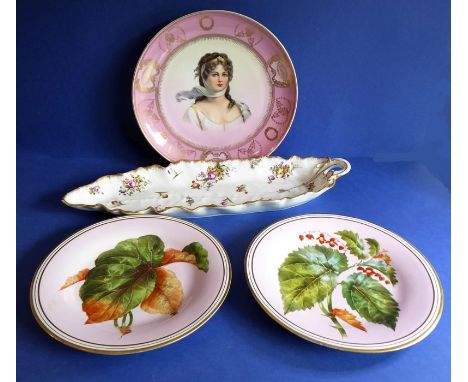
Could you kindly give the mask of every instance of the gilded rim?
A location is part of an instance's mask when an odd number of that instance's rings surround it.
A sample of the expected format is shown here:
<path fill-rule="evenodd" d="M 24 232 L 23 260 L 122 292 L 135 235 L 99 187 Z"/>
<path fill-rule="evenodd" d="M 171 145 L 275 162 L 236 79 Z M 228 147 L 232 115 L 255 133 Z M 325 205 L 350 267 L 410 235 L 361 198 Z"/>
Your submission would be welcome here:
<path fill-rule="evenodd" d="M 341 215 L 325 214 L 306 214 L 280 220 L 268 226 L 255 236 L 247 249 L 244 261 L 244 271 L 248 286 L 255 300 L 268 316 L 284 328 L 296 335 L 306 340 L 320 345 L 338 350 L 360 353 L 382 353 L 395 351 L 403 349 L 413 345 L 421 341 L 429 335 L 435 328 L 440 320 L 444 305 L 444 292 L 438 275 L 431 263 L 417 248 L 397 234 L 387 229 L 370 222 L 360 219 Z M 377 349 L 358 349 L 351 346 L 339 346 L 331 344 L 325 341 L 321 341 L 301 333 L 286 322 L 277 318 L 263 302 L 261 298 L 257 295 L 252 277 L 251 261 L 254 255 L 253 246 L 271 230 L 282 224 L 305 218 L 332 218 L 346 220 L 362 224 L 377 229 L 393 238 L 408 249 L 421 260 L 423 260 L 425 269 L 428 273 L 434 289 L 439 293 L 439 299 L 433 302 L 430 313 L 421 326 L 425 325 L 428 321 L 432 322 L 416 337 L 399 345 Z M 434 305 L 438 306 L 437 312 L 433 313 Z M 402 338 L 403 340 L 411 334 Z"/>
<path fill-rule="evenodd" d="M 87 227 L 78 231 L 71 235 L 61 243 L 45 258 L 36 271 L 32 280 L 30 288 L 30 305 L 34 318 L 42 329 L 49 335 L 56 340 L 66 345 L 79 350 L 98 354 L 117 355 L 139 353 L 163 347 L 183 339 L 197 330 L 202 326 L 216 313 L 223 303 L 229 291 L 232 278 L 232 270 L 228 254 L 220 242 L 214 236 L 204 229 L 192 223 L 177 218 L 165 216 L 124 216 L 105 220 Z M 222 281 L 219 294 L 214 300 L 218 299 L 216 305 L 207 309 L 203 314 L 192 321 L 193 322 L 199 321 L 196 325 L 192 326 L 188 325 L 188 329 L 180 335 L 172 334 L 168 340 L 155 344 L 135 349 L 131 349 L 134 345 L 122 346 L 130 349 L 118 350 L 105 350 L 94 348 L 91 346 L 81 346 L 69 341 L 50 329 L 41 316 L 43 310 L 39 308 L 36 302 L 38 298 L 38 293 L 37 282 L 47 267 L 48 262 L 60 249 L 80 235 L 99 226 L 117 221 L 129 219 L 157 219 L 170 220 L 190 226 L 210 239 L 218 250 L 226 273 Z M 154 340 L 150 342 L 155 342 L 159 340 Z"/>
<path fill-rule="evenodd" d="M 250 22 L 265 32 L 267 32 L 278 45 L 291 68 L 295 87 L 295 101 L 290 120 L 289 125 L 285 130 L 285 134 L 269 152 L 268 155 L 275 151 L 285 138 L 291 128 L 293 122 L 296 114 L 299 97 L 297 76 L 296 75 L 295 69 L 291 59 L 287 51 L 279 39 L 267 28 L 256 20 L 242 14 L 235 12 L 223 10 L 205 10 L 191 13 L 178 18 L 174 20 L 158 31 L 145 47 L 136 65 L 132 82 L 132 105 L 136 121 L 142 133 L 151 147 L 163 157 L 170 162 L 172 161 L 162 153 L 153 144 L 141 126 L 138 120 L 137 115 L 135 102 L 134 87 L 141 61 L 145 53 L 151 44 L 162 34 L 171 28 L 175 24 L 180 21 L 190 17 L 202 15 L 209 13 L 229 14 L 237 16 Z"/>
<path fill-rule="evenodd" d="M 138 168 L 125 173 L 120 173 L 103 176 L 88 184 L 77 188 L 69 192 L 62 198 L 62 202 L 67 206 L 80 209 L 93 210 L 100 210 L 114 214 L 129 215 L 142 215 L 151 213 L 168 215 L 172 213 L 176 214 L 178 210 L 191 214 L 198 210 L 205 208 L 212 208 L 224 211 L 229 211 L 236 207 L 247 205 L 272 202 L 279 203 L 284 200 L 290 200 L 302 197 L 309 194 L 317 194 L 317 196 L 326 191 L 334 187 L 338 179 L 351 171 L 351 164 L 346 160 L 342 158 L 338 158 L 322 157 L 324 158 L 309 157 L 303 158 L 299 156 L 292 156 L 287 160 L 291 160 L 294 158 L 298 158 L 302 160 L 309 159 L 322 159 L 323 161 L 316 165 L 324 168 L 317 172 L 330 170 L 332 173 L 328 180 L 328 186 L 316 191 L 307 191 L 298 195 L 289 197 L 287 196 L 277 199 L 260 199 L 232 205 L 224 206 L 212 204 L 206 205 L 202 205 L 192 209 L 181 206 L 174 206 L 159 210 L 153 207 L 135 211 L 125 211 L 121 209 L 110 209 L 100 203 L 92 205 L 70 203 L 66 201 L 68 195 L 74 192 L 87 188 L 93 184 L 107 178 L 120 177 L 130 172 L 135 172 L 139 170 L 166 169 L 173 165 L 180 163 L 199 163 L 205 161 L 193 160 L 180 160 L 170 164 L 166 167 L 155 165 Z M 248 161 L 255 158 L 245 158 L 243 159 L 234 159 L 226 160 L 232 162 L 241 161 Z M 343 169 L 335 173 L 332 168 L 339 165 Z M 279 160 L 285 160 L 287 159 L 277 156 L 270 156 L 266 158 L 276 158 Z M 208 163 L 214 161 L 206 161 Z"/>

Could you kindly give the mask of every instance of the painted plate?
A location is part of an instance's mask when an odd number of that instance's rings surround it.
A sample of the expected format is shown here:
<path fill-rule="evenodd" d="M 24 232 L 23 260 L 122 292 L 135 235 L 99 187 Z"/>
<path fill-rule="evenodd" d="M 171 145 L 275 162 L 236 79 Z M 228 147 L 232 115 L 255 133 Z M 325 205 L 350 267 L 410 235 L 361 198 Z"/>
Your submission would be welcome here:
<path fill-rule="evenodd" d="M 251 290 L 256 300 L 269 316 L 288 330 L 305 339 L 325 346 L 341 350 L 368 353 L 395 351 L 413 345 L 429 335 L 439 321 L 443 307 L 443 290 L 437 274 L 426 258 L 414 247 L 396 234 L 369 222 L 349 217 L 333 215 L 303 215 L 279 221 L 263 230 L 253 241 L 248 249 L 245 260 L 245 272 Z"/>
<path fill-rule="evenodd" d="M 161 216 L 128 216 L 103 221 L 84 229 L 69 237 L 50 253 L 37 270 L 31 285 L 30 300 L 33 313 L 40 326 L 55 339 L 69 346 L 86 351 L 105 354 L 123 354 L 140 352 L 168 345 L 192 333 L 205 323 L 219 308 L 227 295 L 231 279 L 231 268 L 227 254 L 216 238 L 196 225 L 176 218 Z"/>
<path fill-rule="evenodd" d="M 243 15 L 226 11 L 202 11 L 185 16 L 174 21 L 157 33 L 147 46 L 139 60 L 135 71 L 132 90 L 134 111 L 141 130 L 153 148 L 170 161 L 249 158 L 269 155 L 278 146 L 289 130 L 295 114 L 297 102 L 297 83 L 294 68 L 286 50 L 272 33 L 259 23 Z"/>

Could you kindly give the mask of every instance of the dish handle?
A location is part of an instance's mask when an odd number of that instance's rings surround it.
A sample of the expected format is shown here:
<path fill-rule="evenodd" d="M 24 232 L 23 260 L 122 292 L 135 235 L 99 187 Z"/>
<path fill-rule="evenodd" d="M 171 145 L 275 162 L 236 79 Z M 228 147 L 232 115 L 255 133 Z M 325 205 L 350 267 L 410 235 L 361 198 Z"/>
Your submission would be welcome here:
<path fill-rule="evenodd" d="M 324 174 L 327 179 L 329 184 L 332 186 L 334 185 L 337 179 L 347 174 L 351 169 L 351 164 L 346 160 L 342 158 L 330 158 L 322 165 L 322 169 L 319 171 Z"/>

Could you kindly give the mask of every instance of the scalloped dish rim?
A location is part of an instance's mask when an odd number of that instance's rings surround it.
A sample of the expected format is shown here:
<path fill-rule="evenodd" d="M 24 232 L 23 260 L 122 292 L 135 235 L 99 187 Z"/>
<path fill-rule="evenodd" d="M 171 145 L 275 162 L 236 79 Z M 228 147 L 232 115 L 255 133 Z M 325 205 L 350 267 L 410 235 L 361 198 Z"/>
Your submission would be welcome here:
<path fill-rule="evenodd" d="M 65 194 L 61 201 L 69 207 L 86 210 L 104 211 L 116 215 L 143 215 L 147 214 L 168 215 L 175 210 L 181 210 L 187 213 L 191 214 L 204 208 L 214 208 L 228 211 L 240 206 L 267 203 L 279 203 L 285 200 L 291 200 L 305 196 L 309 194 L 318 194 L 317 196 L 334 187 L 337 179 L 345 175 L 351 171 L 351 166 L 350 162 L 343 158 L 321 157 L 302 157 L 297 155 L 293 155 L 287 159 L 280 156 L 271 156 L 255 158 L 239 158 L 222 161 L 210 160 L 182 160 L 171 162 L 166 166 L 155 164 L 147 166 L 141 166 L 123 173 L 117 173 L 109 175 L 104 175 L 89 183 L 76 188 Z M 69 195 L 87 188 L 99 181 L 110 178 L 119 177 L 132 172 L 136 172 L 140 170 L 166 170 L 180 163 L 196 163 L 200 165 L 210 163 L 240 162 L 249 161 L 253 159 L 274 159 L 288 161 L 295 158 L 300 160 L 313 159 L 320 159 L 324 160 L 316 165 L 323 167 L 329 166 L 324 170 L 328 180 L 328 185 L 317 191 L 312 191 L 308 190 L 301 194 L 293 196 L 286 196 L 276 199 L 256 199 L 236 204 L 232 204 L 225 206 L 218 204 L 208 204 L 198 206 L 192 209 L 181 205 L 177 205 L 169 206 L 159 210 L 152 206 L 136 211 L 128 211 L 118 208 L 110 209 L 101 203 L 90 204 L 71 203 L 66 200 Z M 331 169 L 336 166 L 343 167 L 341 171 L 335 172 Z M 321 173 L 318 170 L 317 174 Z"/>

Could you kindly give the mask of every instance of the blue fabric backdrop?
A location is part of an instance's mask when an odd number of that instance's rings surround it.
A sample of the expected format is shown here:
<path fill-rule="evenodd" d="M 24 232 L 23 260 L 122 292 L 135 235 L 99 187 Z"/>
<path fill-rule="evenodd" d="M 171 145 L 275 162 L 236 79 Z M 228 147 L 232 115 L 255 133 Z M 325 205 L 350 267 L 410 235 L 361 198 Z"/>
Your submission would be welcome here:
<path fill-rule="evenodd" d="M 292 380 L 381 381 L 407 380 L 446 381 L 450 376 L 450 2 L 441 0 L 381 1 L 262 1 L 251 2 L 179 1 L 21 1 L 17 2 L 17 366 L 18 380 L 200 380 Z M 293 126 L 275 155 L 334 156 L 348 158 L 354 170 L 321 198 L 299 207 L 283 211 L 192 220 L 217 236 L 230 254 L 234 274 L 230 294 L 218 313 L 196 333 L 170 346 L 142 354 L 116 357 L 87 354 L 64 346 L 43 333 L 30 314 L 28 295 L 33 272 L 46 255 L 68 235 L 109 215 L 72 210 L 59 202 L 66 192 L 106 174 L 122 172 L 147 164 L 168 164 L 146 142 L 137 125 L 131 104 L 131 83 L 135 65 L 146 44 L 160 28 L 181 15 L 204 9 L 227 9 L 252 17 L 273 31 L 287 49 L 295 65 L 299 86 L 299 104 Z M 431 336 L 413 347 L 396 353 L 368 355 L 347 353 L 324 348 L 296 337 L 268 318 L 250 295 L 243 273 L 243 259 L 247 246 L 257 232 L 278 219 L 305 213 L 336 213 L 370 220 L 404 236 L 425 254 L 438 271 L 445 289 L 445 310 L 439 325 Z"/>

